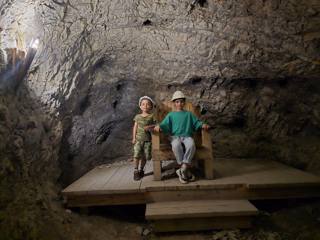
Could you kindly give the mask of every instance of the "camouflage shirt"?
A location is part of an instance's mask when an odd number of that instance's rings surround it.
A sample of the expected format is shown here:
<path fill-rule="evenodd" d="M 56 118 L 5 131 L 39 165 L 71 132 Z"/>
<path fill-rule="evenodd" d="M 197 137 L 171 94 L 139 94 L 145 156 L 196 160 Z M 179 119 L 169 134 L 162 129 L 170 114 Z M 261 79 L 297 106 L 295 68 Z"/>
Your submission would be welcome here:
<path fill-rule="evenodd" d="M 149 114 L 149 115 L 144 117 L 140 114 L 137 114 L 134 119 L 134 120 L 137 124 L 138 125 L 136 135 L 136 140 L 139 141 L 151 141 L 151 134 L 149 131 L 145 131 L 144 128 L 145 126 L 157 124 L 153 114 Z"/>

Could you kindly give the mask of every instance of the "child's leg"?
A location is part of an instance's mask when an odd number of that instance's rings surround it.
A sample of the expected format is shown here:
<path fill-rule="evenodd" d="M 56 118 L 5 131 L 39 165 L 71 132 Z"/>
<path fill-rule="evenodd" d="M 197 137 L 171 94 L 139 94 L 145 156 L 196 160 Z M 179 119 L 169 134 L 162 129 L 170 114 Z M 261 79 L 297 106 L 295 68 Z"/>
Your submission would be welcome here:
<path fill-rule="evenodd" d="M 140 161 L 140 166 L 139 170 L 142 171 L 143 171 L 146 164 L 146 159 L 144 158 L 143 157 Z"/>
<path fill-rule="evenodd" d="M 183 159 L 183 171 L 184 175 L 188 180 L 189 181 L 194 181 L 195 179 L 195 177 L 190 170 L 192 164 L 192 160 L 196 150 L 195 144 L 193 138 L 189 137 L 186 137 L 182 139 L 182 140 L 185 146 L 185 151 Z"/>
<path fill-rule="evenodd" d="M 144 170 L 146 163 L 146 161 L 151 160 L 151 156 L 152 146 L 151 142 L 144 142 L 144 143 L 143 147 L 144 155 L 141 159 L 140 164 L 140 168 L 139 173 L 140 171 L 140 176 L 141 178 L 144 177 Z"/>
<path fill-rule="evenodd" d="M 152 156 L 152 143 L 150 142 L 144 142 L 144 157 L 141 161 L 140 170 L 143 170 L 145 166 L 146 162 L 147 161 L 151 160 Z"/>
<path fill-rule="evenodd" d="M 196 150 L 195 143 L 192 137 L 186 137 L 182 138 L 182 141 L 185 146 L 185 153 L 184 153 L 182 162 L 188 166 L 191 166 L 193 157 L 195 153 Z"/>
<path fill-rule="evenodd" d="M 140 180 L 141 177 L 140 176 L 139 171 L 138 167 L 139 169 L 139 164 L 141 157 L 142 154 L 141 153 L 143 149 L 142 148 L 142 144 L 140 142 L 136 142 L 134 146 L 134 175 L 133 177 L 135 181 Z"/>
<path fill-rule="evenodd" d="M 139 166 L 140 159 L 136 158 L 134 158 L 134 171 L 133 175 L 134 175 L 133 177 L 135 181 L 141 180 L 140 179 L 141 177 L 140 176 L 138 168 Z"/>
<path fill-rule="evenodd" d="M 134 158 L 134 168 L 137 169 L 138 169 L 139 165 L 140 159 L 136 158 Z"/>
<path fill-rule="evenodd" d="M 183 150 L 182 143 L 179 137 L 172 137 L 171 146 L 172 144 L 172 150 L 174 154 L 178 164 L 181 165 L 182 163 L 183 158 L 184 154 Z"/>

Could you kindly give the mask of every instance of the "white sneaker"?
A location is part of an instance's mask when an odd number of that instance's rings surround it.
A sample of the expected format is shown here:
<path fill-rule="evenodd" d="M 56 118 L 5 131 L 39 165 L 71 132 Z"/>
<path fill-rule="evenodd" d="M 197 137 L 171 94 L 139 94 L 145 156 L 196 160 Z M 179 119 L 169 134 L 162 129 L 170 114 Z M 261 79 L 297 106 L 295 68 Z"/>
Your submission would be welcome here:
<path fill-rule="evenodd" d="M 177 170 L 176 171 L 177 176 L 178 174 L 179 180 L 182 184 L 187 184 L 188 182 L 186 178 L 184 178 L 181 168 Z"/>

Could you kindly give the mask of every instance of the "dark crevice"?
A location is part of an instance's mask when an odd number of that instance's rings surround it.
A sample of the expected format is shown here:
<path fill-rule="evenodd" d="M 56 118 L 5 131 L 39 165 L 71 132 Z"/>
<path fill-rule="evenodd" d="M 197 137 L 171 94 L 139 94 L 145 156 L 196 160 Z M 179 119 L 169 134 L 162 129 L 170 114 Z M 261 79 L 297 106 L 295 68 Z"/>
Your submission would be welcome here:
<path fill-rule="evenodd" d="M 200 7 L 207 7 L 208 5 L 208 4 L 207 0 L 198 0 L 197 3 L 198 3 Z"/>
<path fill-rule="evenodd" d="M 143 26 L 148 26 L 152 25 L 152 22 L 148 19 L 143 22 Z"/>
<path fill-rule="evenodd" d="M 79 102 L 79 113 L 82 114 L 90 105 L 89 97 L 87 94 L 86 96 L 82 98 Z"/>
<path fill-rule="evenodd" d="M 115 123 L 112 121 L 110 122 L 104 123 L 99 129 L 97 133 L 96 142 L 98 144 L 100 144 L 106 141 L 108 137 L 111 133 Z"/>
<path fill-rule="evenodd" d="M 189 79 L 191 80 L 187 81 L 189 82 L 193 85 L 195 85 L 199 83 L 203 80 L 201 77 L 195 76 Z"/>
<path fill-rule="evenodd" d="M 112 104 L 112 106 L 115 110 L 118 104 L 118 101 L 116 100 L 114 100 Z"/>
<path fill-rule="evenodd" d="M 103 58 L 99 58 L 101 59 L 97 60 L 95 64 L 94 63 L 92 70 L 93 68 L 93 71 L 98 69 L 102 67 L 104 65 L 105 61 L 105 59 Z"/>
<path fill-rule="evenodd" d="M 119 91 L 122 89 L 123 85 L 124 84 L 120 83 L 116 85 L 116 90 Z"/>
<path fill-rule="evenodd" d="M 282 88 L 283 88 L 287 87 L 288 83 L 288 79 L 284 79 L 286 78 L 278 80 L 278 85 Z"/>
<path fill-rule="evenodd" d="M 256 88 L 258 84 L 258 80 L 254 79 L 249 79 L 247 83 L 248 83 L 248 87 L 252 89 L 255 89 Z"/>

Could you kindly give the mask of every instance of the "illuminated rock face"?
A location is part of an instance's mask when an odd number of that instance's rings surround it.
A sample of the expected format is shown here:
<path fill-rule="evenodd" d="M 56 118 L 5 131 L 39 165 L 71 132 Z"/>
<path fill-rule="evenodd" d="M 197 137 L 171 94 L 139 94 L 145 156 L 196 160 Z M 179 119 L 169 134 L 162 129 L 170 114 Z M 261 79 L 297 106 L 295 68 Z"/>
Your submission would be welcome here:
<path fill-rule="evenodd" d="M 136 0 L 86 1 L 27 1 L 4 1 L 1 14 L 6 40 L 17 30 L 27 43 L 35 36 L 41 40 L 37 56 L 26 82 L 32 93 L 54 113 L 62 119 L 64 127 L 64 159 L 67 176 L 78 176 L 93 165 L 111 160 L 131 156 L 130 136 L 133 116 L 138 111 L 137 102 L 139 96 L 148 94 L 159 101 L 169 98 L 176 89 L 184 90 L 191 101 L 207 109 L 206 119 L 216 128 L 212 131 L 217 156 L 263 157 L 288 161 L 294 156 L 296 165 L 307 166 L 303 154 L 312 155 L 309 146 L 301 147 L 301 156 L 292 150 L 298 135 L 305 137 L 316 137 L 319 131 L 319 98 L 317 81 L 320 72 L 319 27 L 319 15 L 320 7 L 318 1 L 282 1 L 278 0 L 258 1 L 213 1 L 140 1 Z"/>
<path fill-rule="evenodd" d="M 149 95 L 159 102 L 169 98 L 175 90 L 181 90 L 188 96 L 188 100 L 201 107 L 205 120 L 213 127 L 211 131 L 215 157 L 252 157 L 277 160 L 320 174 L 320 88 L 319 84 L 320 64 L 320 5 L 318 0 L 243 0 L 174 0 L 170 1 L 132 0 L 1 0 L 0 5 L 0 69 L 5 66 L 5 48 L 27 49 L 32 39 L 39 38 L 40 43 L 36 58 L 23 85 L 16 93 L 0 94 L 0 239 L 94 239 L 100 233 L 101 239 L 116 238 L 127 233 L 128 222 L 116 229 L 109 221 L 104 222 L 71 215 L 63 210 L 59 196 L 58 177 L 64 186 L 98 164 L 131 158 L 131 130 L 133 116 L 139 111 L 137 103 L 140 96 Z M 42 112 L 43 108 L 58 118 L 54 120 Z"/>

